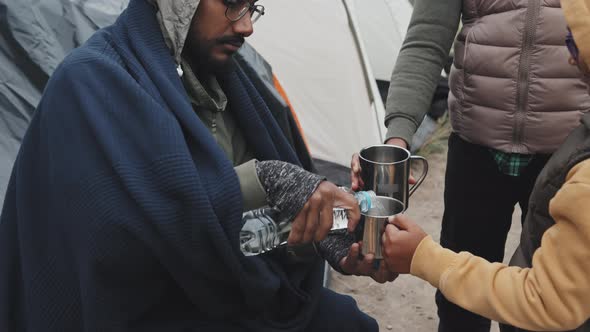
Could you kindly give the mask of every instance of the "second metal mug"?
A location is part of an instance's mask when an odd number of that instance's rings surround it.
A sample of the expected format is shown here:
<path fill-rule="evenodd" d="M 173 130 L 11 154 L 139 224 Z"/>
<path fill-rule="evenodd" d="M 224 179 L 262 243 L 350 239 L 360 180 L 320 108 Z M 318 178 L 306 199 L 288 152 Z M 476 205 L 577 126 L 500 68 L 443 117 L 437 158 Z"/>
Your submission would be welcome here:
<path fill-rule="evenodd" d="M 414 192 L 423 182 L 428 172 L 428 163 L 426 159 L 420 156 L 412 156 L 408 150 L 394 145 L 376 145 L 365 148 L 359 152 L 359 156 L 361 171 L 361 178 L 364 183 L 363 190 L 373 190 L 379 196 L 386 196 L 399 200 L 404 206 L 404 211 L 408 208 L 409 198 Z M 409 182 L 411 163 L 417 160 L 423 162 L 423 172 L 417 179 L 416 183 L 410 187 Z"/>
<path fill-rule="evenodd" d="M 375 259 L 383 259 L 381 239 L 389 218 L 403 212 L 404 210 L 404 205 L 399 201 L 390 197 L 380 196 L 373 199 L 372 206 L 366 213 L 361 213 L 361 218 L 357 233 L 357 238 L 360 238 L 362 233 L 362 254 L 367 255 L 365 254 L 373 253 Z"/>

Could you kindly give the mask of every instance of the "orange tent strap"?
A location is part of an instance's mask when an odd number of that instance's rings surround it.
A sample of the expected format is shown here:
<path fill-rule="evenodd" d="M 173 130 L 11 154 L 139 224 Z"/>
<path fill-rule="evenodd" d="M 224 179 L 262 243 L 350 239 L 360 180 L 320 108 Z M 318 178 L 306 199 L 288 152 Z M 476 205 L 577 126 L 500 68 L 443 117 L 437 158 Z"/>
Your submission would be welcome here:
<path fill-rule="evenodd" d="M 294 119 L 308 151 L 309 153 L 309 146 L 305 137 L 304 132 L 301 125 L 297 115 L 295 112 L 293 107 L 285 91 L 275 75 L 273 73 L 273 82 L 276 89 L 287 104 Z"/>

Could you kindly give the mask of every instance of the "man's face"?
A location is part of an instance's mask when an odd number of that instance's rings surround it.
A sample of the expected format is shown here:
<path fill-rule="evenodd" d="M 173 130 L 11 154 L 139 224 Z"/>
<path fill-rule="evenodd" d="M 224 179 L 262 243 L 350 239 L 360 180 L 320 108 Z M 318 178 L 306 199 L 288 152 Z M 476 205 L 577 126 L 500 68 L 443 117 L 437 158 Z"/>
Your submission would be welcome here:
<path fill-rule="evenodd" d="M 246 13 L 240 20 L 233 22 L 226 18 L 225 13 L 227 8 L 223 0 L 201 0 L 195 15 L 193 18 L 186 43 L 186 50 L 188 53 L 190 61 L 205 67 L 199 69 L 213 72 L 221 70 L 227 65 L 232 56 L 241 46 L 244 42 L 245 38 L 249 36 L 253 33 L 253 28 L 250 13 Z M 243 4 L 246 1 L 236 1 Z"/>

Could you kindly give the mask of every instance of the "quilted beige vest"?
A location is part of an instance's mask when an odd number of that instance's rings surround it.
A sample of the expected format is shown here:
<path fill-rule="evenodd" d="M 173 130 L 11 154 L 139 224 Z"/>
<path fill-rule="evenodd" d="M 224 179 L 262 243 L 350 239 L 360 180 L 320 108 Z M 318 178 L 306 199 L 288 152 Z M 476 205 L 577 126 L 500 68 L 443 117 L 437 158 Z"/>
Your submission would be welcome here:
<path fill-rule="evenodd" d="M 569 54 L 565 45 L 566 23 L 561 10 L 559 0 L 463 0 L 463 27 L 455 44 L 455 58 L 450 80 L 449 110 L 453 130 L 467 141 L 506 152 L 529 154 L 554 152 L 567 136 L 579 123 L 580 117 L 590 109 L 590 98 L 585 84 L 579 80 L 581 75 L 576 67 L 568 64 Z"/>

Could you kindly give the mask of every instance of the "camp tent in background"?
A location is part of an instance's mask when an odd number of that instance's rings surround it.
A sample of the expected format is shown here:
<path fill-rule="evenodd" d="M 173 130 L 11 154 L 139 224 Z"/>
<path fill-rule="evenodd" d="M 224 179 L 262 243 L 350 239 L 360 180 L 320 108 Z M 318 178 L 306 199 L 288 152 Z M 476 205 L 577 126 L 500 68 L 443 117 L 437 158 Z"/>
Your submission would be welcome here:
<path fill-rule="evenodd" d="M 383 101 L 386 98 L 393 69 L 405 37 L 413 9 L 410 3 L 406 0 L 373 0 L 369 6 L 366 0 L 354 0 L 359 26 L 363 41 L 365 45 L 374 76 L 376 80 Z"/>
<path fill-rule="evenodd" d="M 67 53 L 87 40 L 94 31 L 113 22 L 127 4 L 127 0 L 43 0 L 0 0 L 0 208 L 1 206 L 13 164 L 25 131 L 39 101 L 44 87 L 48 79 Z"/>
<path fill-rule="evenodd" d="M 362 147 L 382 142 L 384 130 L 383 120 L 384 110 L 372 73 L 368 68 L 370 64 L 362 43 L 354 15 L 354 5 L 353 1 L 331 0 L 310 0 L 304 1 L 275 0 L 264 2 L 268 13 L 256 24 L 256 33 L 248 40 L 271 63 L 275 72 L 288 93 L 295 112 L 298 117 L 311 153 L 314 158 L 335 165 L 348 166 L 353 153 L 359 151 Z"/>
<path fill-rule="evenodd" d="M 379 50 L 380 41 L 365 50 L 364 44 L 371 45 L 371 37 L 387 40 L 385 31 L 375 32 L 367 24 L 375 20 L 384 22 L 385 26 L 397 26 L 386 22 L 397 20 L 394 14 L 405 15 L 399 12 L 376 9 L 401 0 L 264 0 L 267 13 L 255 26 L 256 32 L 249 40 L 257 51 L 268 61 L 287 95 L 295 115 L 303 130 L 308 147 L 320 171 L 341 183 L 347 178 L 346 168 L 353 153 L 365 146 L 382 142 L 385 129 L 383 124 L 384 110 L 374 78 L 381 78 L 388 69 L 371 70 L 371 59 L 392 57 L 388 65 L 376 62 L 381 68 L 393 67 L 396 51 L 401 43 Z M 0 0 L 0 202 L 3 197 L 18 148 L 48 78 L 63 58 L 71 49 L 80 45 L 97 29 L 112 24 L 129 0 Z"/>
<path fill-rule="evenodd" d="M 358 19 L 358 25 L 364 42 L 374 75 L 375 79 L 379 81 L 389 81 L 396 61 L 407 31 L 413 10 L 411 4 L 406 0 L 354 0 L 355 8 L 355 13 Z M 370 5 L 366 4 L 370 1 Z"/>
<path fill-rule="evenodd" d="M 304 1 L 275 0 L 264 2 L 268 14 L 256 24 L 256 33 L 249 39 L 253 46 L 269 61 L 291 99 L 294 110 L 300 121 L 312 155 L 315 159 L 319 172 L 328 175 L 329 179 L 346 184 L 349 171 L 343 167 L 349 166 L 352 154 L 369 145 L 382 143 L 385 135 L 383 102 L 379 87 L 386 94 L 391 74 L 411 17 L 412 8 L 408 0 L 308 0 Z"/>

